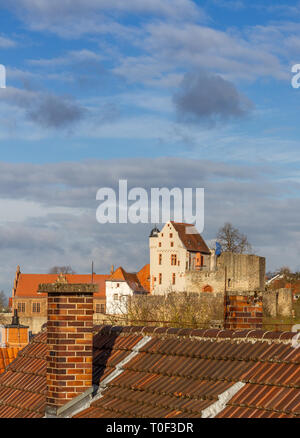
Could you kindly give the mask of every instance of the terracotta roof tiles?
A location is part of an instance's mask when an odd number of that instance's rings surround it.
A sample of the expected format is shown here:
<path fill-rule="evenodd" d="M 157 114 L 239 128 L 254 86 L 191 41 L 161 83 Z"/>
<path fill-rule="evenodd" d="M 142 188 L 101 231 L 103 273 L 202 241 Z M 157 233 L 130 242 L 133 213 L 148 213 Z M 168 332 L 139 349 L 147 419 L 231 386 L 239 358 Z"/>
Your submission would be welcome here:
<path fill-rule="evenodd" d="M 189 228 L 194 228 L 196 227 L 192 224 L 180 223 L 172 221 L 171 222 L 178 234 L 182 242 L 187 250 L 192 251 L 200 252 L 206 254 L 210 254 L 210 251 L 201 235 L 197 232 L 198 233 L 189 233 L 187 232 Z"/>
<path fill-rule="evenodd" d="M 55 283 L 59 275 L 57 274 L 26 274 L 20 273 L 18 279 L 16 287 L 15 296 L 18 297 L 46 297 L 47 295 L 42 293 L 38 294 L 37 292 L 39 284 Z M 93 274 L 93 283 L 98 284 L 99 288 L 98 292 L 93 296 L 97 297 L 105 297 L 105 280 L 109 278 L 111 275 Z M 86 283 L 92 283 L 92 278 L 91 274 L 86 274 L 82 275 L 76 274 L 67 274 L 64 275 L 69 283 L 73 284 Z"/>
<path fill-rule="evenodd" d="M 86 418 L 151 417 L 162 418 L 199 417 L 210 410 L 212 405 L 218 401 L 220 394 L 226 394 L 236 388 L 216 413 L 217 417 L 252 418 L 300 418 L 300 348 L 293 348 L 291 338 L 286 339 L 279 333 L 266 337 L 266 332 L 261 331 L 195 330 L 167 329 L 160 333 L 158 329 L 148 330 L 144 327 L 126 327 L 98 326 L 93 328 L 93 383 L 99 387 L 99 391 L 88 408 L 78 413 L 76 417 Z M 23 349 L 0 377 L 0 417 L 43 417 L 45 410 L 46 372 L 46 332 L 38 335 Z"/>

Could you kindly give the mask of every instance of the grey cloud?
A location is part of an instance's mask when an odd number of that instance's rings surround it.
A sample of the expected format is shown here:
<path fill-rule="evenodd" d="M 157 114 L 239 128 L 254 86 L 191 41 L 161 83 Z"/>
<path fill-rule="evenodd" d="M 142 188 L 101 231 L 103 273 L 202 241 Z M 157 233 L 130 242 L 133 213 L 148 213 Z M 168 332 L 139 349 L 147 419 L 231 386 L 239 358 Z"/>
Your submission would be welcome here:
<path fill-rule="evenodd" d="M 4 101 L 9 104 L 20 108 L 24 110 L 26 118 L 40 126 L 46 128 L 65 128 L 83 119 L 87 111 L 82 106 L 72 99 L 68 97 L 63 97 L 36 91 L 18 89 L 16 88 L 9 87 L 5 89 L 1 95 Z"/>
<path fill-rule="evenodd" d="M 61 128 L 69 125 L 79 121 L 82 119 L 85 113 L 85 110 L 72 101 L 68 99 L 62 99 L 56 96 L 47 95 L 43 97 L 40 102 L 38 102 L 35 108 L 28 111 L 28 116 L 31 120 L 44 127 L 49 128 Z"/>
<path fill-rule="evenodd" d="M 242 166 L 199 160 L 194 160 L 170 157 L 153 159 L 144 159 L 134 158 L 128 159 L 94 160 L 82 162 L 65 162 L 52 164 L 10 163 L 0 162 L 0 197 L 4 198 L 23 199 L 42 203 L 46 205 L 70 207 L 87 207 L 94 208 L 96 191 L 101 187 L 112 187 L 117 189 L 119 179 L 127 179 L 130 187 L 142 186 L 148 190 L 152 187 L 162 186 L 201 187 L 216 180 L 230 181 L 235 174 L 236 183 L 261 178 L 262 174 L 258 168 L 247 166 Z M 265 180 L 268 173 L 268 167 L 264 167 L 263 176 Z"/>
<path fill-rule="evenodd" d="M 211 122 L 220 119 L 224 120 L 236 117 L 242 117 L 248 114 L 254 106 L 248 98 L 240 94 L 232 83 L 224 79 L 218 75 L 214 75 L 201 71 L 197 73 L 187 73 L 184 78 L 178 90 L 175 94 L 173 98 L 180 120 L 187 122 L 197 122 L 205 120 Z"/>
<path fill-rule="evenodd" d="M 108 272 L 111 264 L 121 265 L 130 270 L 136 270 L 149 260 L 148 237 L 152 224 L 112 224 L 100 225 L 96 220 L 96 209 L 99 203 L 96 199 L 96 192 L 101 187 L 111 187 L 117 189 L 119 179 L 127 178 L 129 187 L 143 187 L 148 190 L 152 187 L 205 187 L 205 226 L 203 235 L 207 240 L 215 238 L 216 232 L 225 221 L 230 221 L 248 236 L 256 252 L 267 257 L 268 268 L 274 269 L 283 263 L 297 269 L 300 255 L 298 221 L 300 211 L 299 184 L 277 180 L 279 171 L 276 167 L 236 165 L 206 161 L 167 157 L 156 159 L 126 159 L 44 164 L 20 163 L 0 163 L 0 199 L 30 200 L 46 207 L 72 206 L 70 213 L 57 211 L 43 216 L 29 218 L 15 222 L 2 223 L 0 227 L 0 288 L 12 281 L 16 264 L 20 264 L 23 272 L 46 272 L 52 265 L 69 264 L 78 272 L 89 273 L 92 259 L 97 273 Z M 283 198 L 285 193 L 290 193 L 290 198 Z"/>

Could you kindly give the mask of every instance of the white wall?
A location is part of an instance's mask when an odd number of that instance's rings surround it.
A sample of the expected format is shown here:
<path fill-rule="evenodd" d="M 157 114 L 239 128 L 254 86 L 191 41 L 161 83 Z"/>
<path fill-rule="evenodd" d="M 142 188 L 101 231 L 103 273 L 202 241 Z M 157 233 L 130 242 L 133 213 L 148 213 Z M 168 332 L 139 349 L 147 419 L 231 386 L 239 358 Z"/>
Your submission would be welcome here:
<path fill-rule="evenodd" d="M 153 287 L 152 294 L 163 294 L 172 290 L 177 291 L 185 291 L 185 277 L 186 263 L 188 259 L 188 253 L 181 241 L 176 230 L 170 222 L 167 222 L 157 237 L 153 237 L 149 239 L 150 253 L 150 280 Z M 177 259 L 177 265 L 171 265 L 171 255 L 176 253 Z M 174 272 L 176 276 L 175 285 L 172 284 L 172 275 Z M 159 274 L 162 273 L 162 284 L 159 286 Z M 159 266 L 159 254 L 162 254 L 162 264 Z M 153 283 L 154 277 L 157 280 Z M 159 247 L 159 242 L 161 242 L 161 247 Z M 173 242 L 173 247 L 171 246 L 171 242 Z M 172 237 L 169 236 L 171 232 Z"/>
<path fill-rule="evenodd" d="M 125 281 L 106 281 L 106 313 L 109 314 L 118 315 L 127 314 L 127 297 L 133 295 L 133 291 Z M 114 295 L 119 295 L 117 300 L 114 299 Z"/>

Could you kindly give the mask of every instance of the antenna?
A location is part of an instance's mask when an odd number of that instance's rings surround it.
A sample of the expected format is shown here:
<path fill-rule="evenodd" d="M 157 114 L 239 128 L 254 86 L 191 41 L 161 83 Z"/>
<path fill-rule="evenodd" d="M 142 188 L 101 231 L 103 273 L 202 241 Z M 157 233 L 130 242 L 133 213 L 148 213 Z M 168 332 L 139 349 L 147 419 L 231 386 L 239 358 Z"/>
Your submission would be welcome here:
<path fill-rule="evenodd" d="M 92 260 L 92 272 L 91 281 L 92 279 L 91 283 L 93 284 L 93 280 L 94 270 L 94 263 Z"/>

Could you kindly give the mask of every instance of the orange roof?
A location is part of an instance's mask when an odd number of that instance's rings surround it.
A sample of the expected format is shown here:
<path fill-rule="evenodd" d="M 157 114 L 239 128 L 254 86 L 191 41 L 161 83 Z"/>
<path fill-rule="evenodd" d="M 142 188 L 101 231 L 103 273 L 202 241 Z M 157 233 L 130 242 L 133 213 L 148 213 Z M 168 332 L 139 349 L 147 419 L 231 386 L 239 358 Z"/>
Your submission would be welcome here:
<path fill-rule="evenodd" d="M 201 235 L 198 233 L 194 234 L 190 233 L 187 233 L 187 228 L 190 227 L 195 227 L 193 224 L 181 223 L 170 221 L 179 235 L 179 237 L 186 248 L 187 250 L 201 252 L 201 253 L 210 254 L 210 251 Z"/>
<path fill-rule="evenodd" d="M 149 291 L 149 285 L 148 288 L 144 287 L 144 284 L 142 284 L 141 279 L 145 284 L 146 282 L 145 278 L 145 273 L 142 272 L 145 267 L 140 271 L 137 274 L 133 273 L 129 273 L 125 271 L 122 267 L 120 267 L 114 271 L 112 275 L 108 278 L 108 281 L 125 281 L 129 285 L 132 290 L 136 291 L 140 291 L 144 290 Z M 149 278 L 149 273 L 148 275 Z M 149 272 L 149 268 L 148 271 Z"/>
<path fill-rule="evenodd" d="M 26 274 L 20 273 L 18 277 L 17 282 L 16 288 L 14 296 L 17 297 L 42 297 L 47 295 L 45 294 L 37 294 L 38 285 L 42 283 L 45 284 L 50 283 L 54 283 L 57 279 L 59 275 L 57 274 Z M 92 283 L 92 278 L 91 274 L 86 274 L 82 275 L 76 274 L 68 274 L 64 275 L 69 283 L 73 284 L 88 283 Z M 109 275 L 99 275 L 93 274 L 93 283 L 99 285 L 99 291 L 95 295 L 95 297 L 105 297 L 105 280 L 111 276 Z"/>
<path fill-rule="evenodd" d="M 146 264 L 137 274 L 137 276 L 143 288 L 149 292 L 150 292 L 150 264 Z"/>
<path fill-rule="evenodd" d="M 16 358 L 18 353 L 21 349 L 22 348 L 14 347 L 0 347 L 0 374 L 5 371 L 6 367 Z"/>

